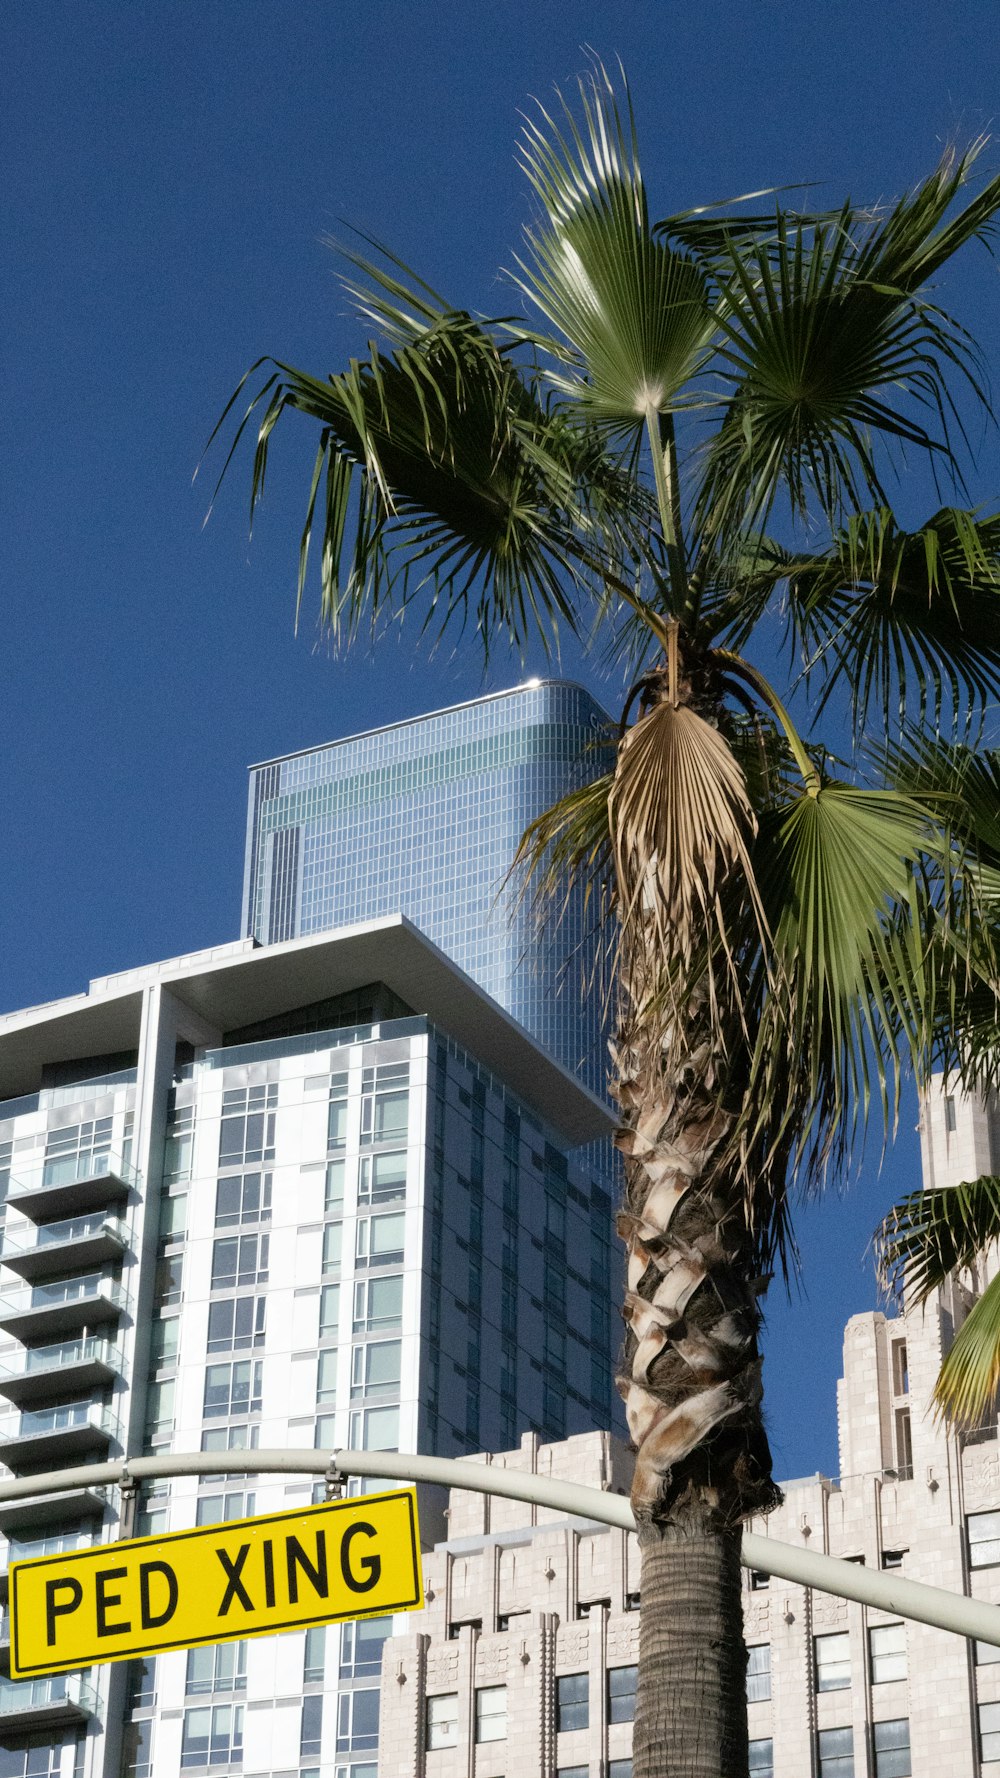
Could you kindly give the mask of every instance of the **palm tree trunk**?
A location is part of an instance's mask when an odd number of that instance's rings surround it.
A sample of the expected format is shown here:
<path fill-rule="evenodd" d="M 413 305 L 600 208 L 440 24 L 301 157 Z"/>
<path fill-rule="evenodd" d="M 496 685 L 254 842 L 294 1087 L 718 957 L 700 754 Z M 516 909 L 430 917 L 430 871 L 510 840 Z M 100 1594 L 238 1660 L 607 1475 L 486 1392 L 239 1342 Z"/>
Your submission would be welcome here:
<path fill-rule="evenodd" d="M 745 1697 L 746 1656 L 743 1641 L 738 1529 L 721 1531 L 713 1526 L 656 1526 L 648 1522 L 639 1530 L 642 1559 L 642 1600 L 639 1677 L 634 1733 L 633 1778 L 745 1778 L 748 1760 Z"/>
<path fill-rule="evenodd" d="M 747 1732 L 739 1552 L 742 1522 L 779 1502 L 761 1411 L 760 1311 L 753 1215 L 737 1143 L 742 1026 L 733 979 L 737 967 L 718 924 L 719 897 L 737 873 L 742 844 L 737 833 L 727 854 L 711 857 L 712 836 L 721 821 L 704 824 L 693 849 L 695 890 L 683 905 L 676 865 L 665 883 L 662 848 L 633 852 L 630 868 L 618 870 L 623 917 L 620 1026 L 614 1050 L 620 1115 L 616 1144 L 625 1161 L 626 1191 L 618 1226 L 628 1248 L 624 1362 L 619 1381 L 637 1457 L 632 1495 L 642 1554 L 642 1631 L 633 1759 L 635 1778 L 747 1778 Z M 699 697 L 673 663 L 649 691 L 647 706 L 701 703 L 686 725 L 668 714 L 661 731 L 661 748 L 703 746 L 710 771 L 729 772 L 717 705 L 703 685 Z M 664 774 L 674 794 L 682 795 L 685 773 Z M 629 769 L 627 736 L 619 758 L 618 779 Z"/>

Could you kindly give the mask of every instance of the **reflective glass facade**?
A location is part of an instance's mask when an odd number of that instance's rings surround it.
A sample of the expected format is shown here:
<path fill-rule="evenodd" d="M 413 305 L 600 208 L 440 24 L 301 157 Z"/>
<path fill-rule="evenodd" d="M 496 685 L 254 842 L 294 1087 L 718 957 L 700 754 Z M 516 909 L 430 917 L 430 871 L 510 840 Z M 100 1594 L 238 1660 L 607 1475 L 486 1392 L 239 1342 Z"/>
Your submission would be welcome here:
<path fill-rule="evenodd" d="M 581 894 L 572 897 L 559 924 L 539 935 L 534 914 L 505 880 L 524 828 L 560 797 L 609 769 L 615 755 L 609 718 L 580 685 L 545 680 L 257 766 L 251 770 L 243 922 L 244 933 L 267 945 L 402 911 L 566 1066 L 603 1091 L 605 1074 L 603 995 L 584 991 L 594 953 L 592 925 Z"/>

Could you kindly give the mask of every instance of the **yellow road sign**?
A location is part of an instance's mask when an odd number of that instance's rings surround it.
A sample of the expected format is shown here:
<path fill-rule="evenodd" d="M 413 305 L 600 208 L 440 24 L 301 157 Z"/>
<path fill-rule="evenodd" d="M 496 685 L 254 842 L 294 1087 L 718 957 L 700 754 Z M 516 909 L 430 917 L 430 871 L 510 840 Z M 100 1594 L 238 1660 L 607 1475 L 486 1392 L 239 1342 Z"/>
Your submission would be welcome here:
<path fill-rule="evenodd" d="M 400 1490 L 169 1534 L 95 1546 L 68 1554 L 18 1562 L 10 1567 L 11 1677 L 26 1678 L 174 1649 L 294 1629 L 325 1622 L 419 1608 L 423 1602 L 415 1489 Z"/>

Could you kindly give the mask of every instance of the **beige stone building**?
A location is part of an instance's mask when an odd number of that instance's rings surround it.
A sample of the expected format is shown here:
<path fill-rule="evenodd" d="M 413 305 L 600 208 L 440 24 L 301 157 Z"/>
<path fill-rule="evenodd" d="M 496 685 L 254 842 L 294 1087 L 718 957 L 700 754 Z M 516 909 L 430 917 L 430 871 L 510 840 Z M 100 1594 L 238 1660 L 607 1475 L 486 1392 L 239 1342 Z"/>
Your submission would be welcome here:
<path fill-rule="evenodd" d="M 639 1566 L 631 1535 L 506 1501 L 452 1493 L 448 1540 L 426 1559 L 427 1610 L 385 1645 L 378 1775 L 385 1778 L 630 1778 L 631 1721 L 638 1642 Z M 760 1778 L 986 1778 L 1000 1770 L 1000 1651 L 758 1574 L 746 1574 L 745 1595 L 751 1771 Z M 837 1405 L 841 1475 L 787 1481 L 784 1506 L 754 1531 L 1000 1604 L 1000 1461 L 995 1427 L 961 1441 L 943 1431 L 926 1409 L 942 1355 L 996 1262 L 979 1276 L 955 1282 L 926 1308 L 895 1319 L 879 1313 L 856 1314 L 847 1324 Z M 942 1090 L 924 1110 L 924 1179 L 940 1184 L 999 1170 L 997 1116 Z M 533 1438 L 493 1461 L 612 1489 L 627 1489 L 631 1459 L 607 1434 L 591 1433 L 541 1448 Z"/>

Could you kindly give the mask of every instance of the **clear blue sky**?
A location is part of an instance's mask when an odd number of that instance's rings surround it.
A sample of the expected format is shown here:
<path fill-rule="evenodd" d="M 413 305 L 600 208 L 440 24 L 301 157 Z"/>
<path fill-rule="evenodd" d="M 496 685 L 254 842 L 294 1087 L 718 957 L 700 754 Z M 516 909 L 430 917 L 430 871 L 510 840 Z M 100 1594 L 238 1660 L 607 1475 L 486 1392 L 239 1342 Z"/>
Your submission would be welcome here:
<path fill-rule="evenodd" d="M 509 261 L 527 206 L 512 154 L 520 108 L 585 67 L 584 44 L 625 62 L 634 88 L 648 186 L 656 214 L 762 186 L 813 179 L 824 202 L 895 195 L 934 162 L 942 146 L 991 128 L 1000 80 L 1000 46 L 990 9 L 977 0 L 792 5 L 791 0 L 511 0 L 505 5 L 233 0 L 20 0 L 0 20 L 5 201 L 0 506 L 5 617 L 0 650 L 2 1009 L 77 991 L 89 976 L 232 938 L 238 930 L 246 765 L 260 758 L 477 694 L 485 686 L 475 649 L 421 653 L 410 635 L 371 658 L 332 662 L 307 618 L 293 635 L 294 553 L 311 445 L 283 441 L 251 546 L 239 474 L 204 531 L 208 482 L 190 480 L 211 425 L 245 367 L 266 350 L 323 373 L 363 347 L 320 239 L 345 219 L 379 234 L 457 302 L 487 309 L 508 303 L 494 268 Z M 883 1206 L 916 1175 L 912 1107 L 887 1168 L 803 1219 L 807 1298 L 788 1307 L 772 1292 L 767 1387 L 778 1474 L 836 1469 L 834 1387 L 844 1318 L 875 1301 L 862 1250 Z M 949 287 L 950 298 L 992 351 L 996 343 L 997 271 L 982 254 Z M 982 454 L 975 494 L 990 501 L 1000 489 L 1000 455 L 993 440 Z M 521 664 L 496 659 L 486 689 L 517 681 Z M 583 667 L 600 697 L 617 696 Z"/>

